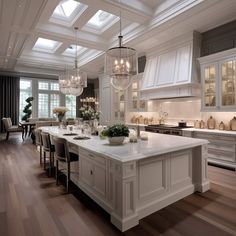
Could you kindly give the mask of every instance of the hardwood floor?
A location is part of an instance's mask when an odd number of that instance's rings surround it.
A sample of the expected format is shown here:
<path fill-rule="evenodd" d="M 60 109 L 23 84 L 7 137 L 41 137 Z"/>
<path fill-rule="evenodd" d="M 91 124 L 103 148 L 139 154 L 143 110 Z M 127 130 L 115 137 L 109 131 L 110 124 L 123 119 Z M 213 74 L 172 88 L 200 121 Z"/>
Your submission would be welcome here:
<path fill-rule="evenodd" d="M 56 186 L 54 178 L 49 178 L 39 166 L 39 157 L 34 146 L 28 140 L 22 143 L 21 137 L 12 135 L 8 142 L 0 139 L 0 236 L 41 235 L 75 235 L 79 236 L 122 235 L 132 236 L 137 235 L 153 236 L 160 235 L 173 236 L 184 235 L 199 236 L 236 235 L 236 172 L 215 167 L 209 166 L 209 175 L 211 182 L 211 190 L 203 194 L 197 193 L 189 196 L 141 220 L 139 225 L 123 233 L 117 230 L 110 222 L 109 215 L 102 210 L 99 206 L 76 188 L 73 189 L 72 194 L 66 194 L 65 189 L 62 185 Z"/>

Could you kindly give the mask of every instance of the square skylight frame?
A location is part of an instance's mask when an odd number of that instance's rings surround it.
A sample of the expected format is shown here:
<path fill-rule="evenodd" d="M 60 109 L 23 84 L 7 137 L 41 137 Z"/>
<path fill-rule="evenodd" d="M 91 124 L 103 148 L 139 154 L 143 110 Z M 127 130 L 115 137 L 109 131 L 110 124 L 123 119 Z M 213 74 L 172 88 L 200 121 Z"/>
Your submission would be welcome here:
<path fill-rule="evenodd" d="M 120 18 L 108 12 L 102 11 L 103 10 L 98 10 L 90 19 L 83 27 L 82 30 L 84 30 L 93 33 L 97 34 L 101 34 L 107 30 L 111 27 L 117 22 L 121 19 Z M 100 14 L 103 13 L 108 14 L 108 16 L 106 20 L 100 26 L 95 24 L 91 23 L 91 21 L 95 21 L 95 18 L 97 18 L 99 13 Z"/>
<path fill-rule="evenodd" d="M 54 23 L 68 27 L 71 27 L 75 22 L 82 14 L 88 7 L 88 6 L 77 1 L 74 1 L 78 4 L 77 6 L 73 11 L 70 16 L 66 17 L 67 16 L 62 16 L 55 13 L 56 9 L 64 3 L 66 1 L 61 1 L 56 8 L 55 8 L 53 13 L 49 19 L 50 22 Z"/>
<path fill-rule="evenodd" d="M 55 53 L 55 52 L 62 44 L 62 42 L 57 41 L 45 38 L 39 37 L 38 37 L 32 49 L 34 51 L 44 52 L 49 53 Z M 45 43 L 50 43 L 55 44 L 51 47 L 43 46 L 43 44 L 47 44 Z"/>

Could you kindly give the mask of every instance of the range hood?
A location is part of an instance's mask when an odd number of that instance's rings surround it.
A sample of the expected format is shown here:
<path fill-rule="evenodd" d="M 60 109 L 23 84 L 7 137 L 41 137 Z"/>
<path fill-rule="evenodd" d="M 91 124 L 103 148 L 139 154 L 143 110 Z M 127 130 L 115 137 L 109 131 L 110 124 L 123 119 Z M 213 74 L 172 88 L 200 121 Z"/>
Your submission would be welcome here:
<path fill-rule="evenodd" d="M 175 98 L 186 97 L 200 97 L 201 93 L 200 76 L 200 71 L 197 59 L 200 55 L 200 34 L 196 32 L 191 33 L 174 39 L 152 50 L 147 56 L 147 61 L 143 77 L 141 83 L 140 95 L 142 100 L 157 99 Z"/>

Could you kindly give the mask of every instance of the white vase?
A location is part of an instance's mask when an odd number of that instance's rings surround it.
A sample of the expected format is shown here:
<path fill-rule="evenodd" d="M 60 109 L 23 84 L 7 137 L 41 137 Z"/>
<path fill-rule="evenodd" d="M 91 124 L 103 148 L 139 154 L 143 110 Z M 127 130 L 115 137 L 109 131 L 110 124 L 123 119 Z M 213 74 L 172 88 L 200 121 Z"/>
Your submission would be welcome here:
<path fill-rule="evenodd" d="M 119 145 L 123 144 L 125 137 L 123 136 L 119 136 L 115 137 L 108 137 L 109 143 L 112 145 Z"/>

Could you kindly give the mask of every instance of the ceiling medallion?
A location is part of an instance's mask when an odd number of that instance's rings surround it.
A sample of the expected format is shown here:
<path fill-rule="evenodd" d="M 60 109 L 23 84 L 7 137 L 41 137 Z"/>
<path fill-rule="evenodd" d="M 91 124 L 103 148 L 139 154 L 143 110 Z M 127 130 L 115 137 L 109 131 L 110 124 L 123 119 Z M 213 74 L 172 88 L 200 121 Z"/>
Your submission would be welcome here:
<path fill-rule="evenodd" d="M 79 28 L 75 27 L 76 40 L 75 57 L 74 68 L 72 69 L 65 68 L 67 69 L 59 76 L 59 80 L 60 90 L 63 94 L 69 95 L 80 96 L 83 92 L 84 87 L 87 87 L 87 75 L 86 73 L 81 71 L 78 67 L 78 55 L 77 48 L 78 42 L 77 44 L 78 39 L 77 38 L 77 33 L 78 29 Z"/>
<path fill-rule="evenodd" d="M 123 37 L 121 31 L 122 27 L 121 26 L 121 1 L 120 4 L 120 34 L 118 37 L 119 42 L 119 46 L 108 49 L 106 53 L 105 66 L 105 73 L 110 76 L 111 80 L 111 83 L 113 87 L 119 90 L 123 90 L 127 89 L 130 85 L 132 81 L 132 76 L 136 75 L 137 73 L 137 57 L 136 50 L 132 48 L 122 46 L 122 41 Z"/>

